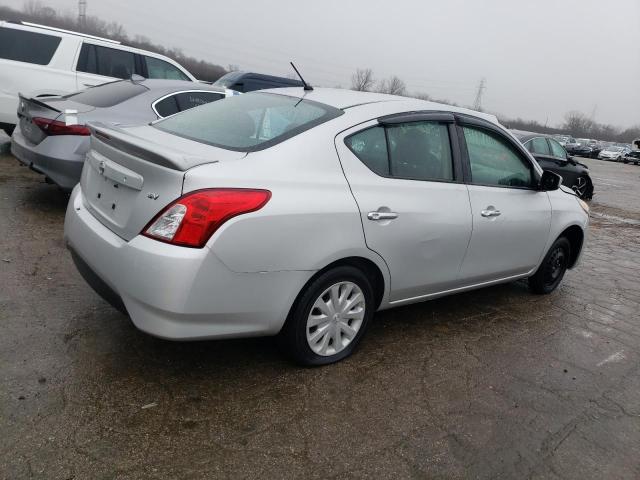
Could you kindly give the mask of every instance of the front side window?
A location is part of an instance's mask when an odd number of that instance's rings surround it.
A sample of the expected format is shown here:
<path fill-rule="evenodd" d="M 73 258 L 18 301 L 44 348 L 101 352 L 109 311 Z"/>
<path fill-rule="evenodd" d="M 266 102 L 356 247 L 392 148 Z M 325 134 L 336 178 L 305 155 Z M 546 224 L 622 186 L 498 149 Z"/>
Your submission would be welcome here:
<path fill-rule="evenodd" d="M 428 122 L 412 122 L 384 127 L 376 126 L 351 135 L 345 140 L 348 147 L 368 168 L 379 175 L 405 179 L 447 181 L 453 181 L 453 168 L 448 129 L 447 124 Z"/>
<path fill-rule="evenodd" d="M 551 147 L 552 153 L 553 156 L 559 158 L 566 159 L 566 152 L 560 143 L 553 139 L 549 139 L 549 143 Z"/>
<path fill-rule="evenodd" d="M 463 130 L 467 148 L 471 170 L 471 183 L 492 186 L 515 187 L 531 187 L 533 183 L 533 174 L 531 166 L 514 147 L 498 135 L 483 129 L 465 126 Z"/>
<path fill-rule="evenodd" d="M 165 61 L 153 57 L 145 56 L 146 66 L 147 66 L 148 78 L 153 79 L 158 79 L 191 80 L 191 79 L 175 66 Z"/>
<path fill-rule="evenodd" d="M 60 37 L 56 36 L 22 30 L 2 27 L 0 30 L 0 58 L 4 59 L 41 65 L 45 65 L 49 64 L 61 41 Z"/>
<path fill-rule="evenodd" d="M 126 79 L 131 77 L 135 72 L 135 58 L 133 53 L 122 50 L 84 43 L 82 47 L 78 63 L 77 70 L 83 72 L 117 78 Z"/>
<path fill-rule="evenodd" d="M 534 154 L 543 155 L 550 155 L 550 150 L 546 140 L 547 139 L 542 137 L 538 137 L 531 140 L 528 144 L 528 150 Z"/>
<path fill-rule="evenodd" d="M 342 110 L 320 103 L 295 97 L 265 93 L 253 93 L 229 97 L 225 101 L 209 103 L 201 107 L 188 110 L 154 124 L 158 129 L 199 142 L 230 150 L 247 152 L 265 149 L 343 114 Z"/>

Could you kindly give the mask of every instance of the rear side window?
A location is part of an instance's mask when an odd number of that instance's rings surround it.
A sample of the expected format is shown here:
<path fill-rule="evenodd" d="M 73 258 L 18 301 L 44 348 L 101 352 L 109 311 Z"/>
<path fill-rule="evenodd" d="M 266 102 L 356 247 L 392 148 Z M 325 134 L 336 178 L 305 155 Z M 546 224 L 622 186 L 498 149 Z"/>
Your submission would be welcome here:
<path fill-rule="evenodd" d="M 377 126 L 362 131 L 347 137 L 346 144 L 352 151 L 366 166 L 379 175 L 405 179 L 421 180 L 450 181 L 454 180 L 452 157 L 448 129 L 446 124 L 435 122 L 411 122 L 387 127 Z"/>
<path fill-rule="evenodd" d="M 157 114 L 161 117 L 167 117 L 174 114 L 179 112 L 178 105 L 176 99 L 176 95 L 172 95 L 154 104 L 154 108 Z"/>
<path fill-rule="evenodd" d="M 76 102 L 100 108 L 105 108 L 114 106 L 143 93 L 148 90 L 145 86 L 138 84 L 128 81 L 117 81 L 90 88 L 80 92 L 66 96 L 65 98 L 71 99 Z"/>
<path fill-rule="evenodd" d="M 265 93 L 252 93 L 232 97 L 189 110 L 154 124 L 156 128 L 192 140 L 230 150 L 247 152 L 262 150 L 286 140 L 320 124 L 342 115 L 343 111 L 324 104 L 295 97 Z"/>
<path fill-rule="evenodd" d="M 223 94 L 212 92 L 184 92 L 176 95 L 178 106 L 180 111 L 188 110 L 188 109 L 209 103 L 224 98 Z"/>
<path fill-rule="evenodd" d="M 534 154 L 545 155 L 551 155 L 550 150 L 546 138 L 538 137 L 531 140 L 528 144 L 528 150 Z"/>
<path fill-rule="evenodd" d="M 463 130 L 467 148 L 471 170 L 472 183 L 481 185 L 513 187 L 531 187 L 533 183 L 532 169 L 528 162 L 506 140 L 491 132 L 476 128 L 464 126 Z"/>
<path fill-rule="evenodd" d="M 34 64 L 43 65 L 49 64 L 62 38 L 56 36 L 33 32 L 3 27 L 0 30 L 0 58 Z"/>
<path fill-rule="evenodd" d="M 85 43 L 83 43 L 77 67 L 77 71 L 124 79 L 130 78 L 135 72 L 135 57 L 133 53 L 127 51 Z"/>
<path fill-rule="evenodd" d="M 195 92 L 182 92 L 171 95 L 158 102 L 154 106 L 157 114 L 162 117 L 166 117 L 185 110 L 224 98 L 224 95 L 216 92 L 203 92 L 197 91 Z"/>
<path fill-rule="evenodd" d="M 168 62 L 152 57 L 146 56 L 144 58 L 147 66 L 148 78 L 153 79 L 166 79 L 185 80 L 190 81 L 191 79 L 176 67 Z"/>

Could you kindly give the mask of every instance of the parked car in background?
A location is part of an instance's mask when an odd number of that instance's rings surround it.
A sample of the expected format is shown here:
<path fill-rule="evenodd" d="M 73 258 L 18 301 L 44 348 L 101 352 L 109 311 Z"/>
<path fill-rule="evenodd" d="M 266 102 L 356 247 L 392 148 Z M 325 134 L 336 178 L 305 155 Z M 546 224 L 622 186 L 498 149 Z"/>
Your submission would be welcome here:
<path fill-rule="evenodd" d="M 569 142 L 564 147 L 569 155 L 573 155 L 587 158 L 591 157 L 593 149 L 590 146 L 590 141 L 587 139 L 578 139 L 573 143 Z"/>
<path fill-rule="evenodd" d="M 13 132 L 11 151 L 16 158 L 65 190 L 70 190 L 79 182 L 84 160 L 89 147 L 89 122 L 118 125 L 144 124 L 185 110 L 230 96 L 240 94 L 230 90 L 186 81 L 134 79 L 111 82 L 62 97 L 36 98 L 21 97 L 18 110 L 19 123 Z"/>
<path fill-rule="evenodd" d="M 566 135 L 560 135 L 556 134 L 551 136 L 557 141 L 564 147 L 569 140 L 570 138 L 570 136 Z"/>
<path fill-rule="evenodd" d="M 113 40 L 25 22 L 15 23 L 0 21 L 0 126 L 10 136 L 17 121 L 18 93 L 31 97 L 42 97 L 63 95 L 112 80 L 129 78 L 135 73 L 147 78 L 195 81 L 194 77 L 183 67 L 171 59 L 161 55 L 123 45 Z"/>
<path fill-rule="evenodd" d="M 240 92 L 248 92 L 265 89 L 304 86 L 300 80 L 274 76 L 250 72 L 234 71 L 226 74 L 213 83 L 214 86 L 231 89 Z"/>
<path fill-rule="evenodd" d="M 632 150 L 628 152 L 627 152 L 623 159 L 623 163 L 632 163 L 637 166 L 640 162 L 640 150 Z"/>
<path fill-rule="evenodd" d="M 442 104 L 394 96 L 344 90 L 290 88 L 240 95 L 196 108 L 146 126 L 92 126 L 91 145 L 79 184 L 72 193 L 65 219 L 65 239 L 80 273 L 104 298 L 128 313 L 136 327 L 156 336 L 172 339 L 222 338 L 277 334 L 280 343 L 296 361 L 309 365 L 330 364 L 351 354 L 361 340 L 376 311 L 526 277 L 535 293 L 549 293 L 559 285 L 567 268 L 575 266 L 583 246 L 589 206 L 561 183 L 558 174 L 543 170 L 526 149 L 490 115 Z"/>
<path fill-rule="evenodd" d="M 589 174 L 589 169 L 585 164 L 578 162 L 568 154 L 556 139 L 548 135 L 522 131 L 511 131 L 523 144 L 544 170 L 548 170 L 558 174 L 563 178 L 562 183 L 576 192 L 579 197 L 583 199 L 590 199 L 593 197 L 594 189 L 593 183 Z"/>
<path fill-rule="evenodd" d="M 622 160 L 627 152 L 627 148 L 613 145 L 609 146 L 603 148 L 601 152 L 598 155 L 598 159 L 607 160 L 618 161 L 622 161 Z"/>
<path fill-rule="evenodd" d="M 602 149 L 602 144 L 601 142 L 596 140 L 591 139 L 589 140 L 588 141 L 588 145 L 591 149 L 591 153 L 590 157 L 593 158 L 597 158 L 598 155 Z"/>

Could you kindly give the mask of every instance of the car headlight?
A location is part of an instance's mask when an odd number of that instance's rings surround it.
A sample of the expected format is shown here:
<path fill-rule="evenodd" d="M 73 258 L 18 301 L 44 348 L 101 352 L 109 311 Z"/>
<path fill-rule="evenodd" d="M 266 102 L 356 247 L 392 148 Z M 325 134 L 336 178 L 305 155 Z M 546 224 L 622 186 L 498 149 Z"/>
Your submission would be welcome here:
<path fill-rule="evenodd" d="M 589 215 L 590 208 L 588 204 L 588 203 L 581 199 L 576 196 L 576 198 L 581 207 L 586 214 Z"/>

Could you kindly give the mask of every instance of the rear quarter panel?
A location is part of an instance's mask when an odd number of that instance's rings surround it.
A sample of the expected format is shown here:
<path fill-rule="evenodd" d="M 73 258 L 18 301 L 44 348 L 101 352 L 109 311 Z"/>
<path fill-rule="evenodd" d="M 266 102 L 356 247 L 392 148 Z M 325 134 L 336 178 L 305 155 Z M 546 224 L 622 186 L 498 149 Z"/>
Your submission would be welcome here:
<path fill-rule="evenodd" d="M 188 170 L 185 176 L 184 192 L 207 188 L 225 187 L 266 189 L 272 192 L 272 198 L 261 210 L 232 219 L 213 235 L 209 243 L 212 250 L 232 271 L 249 272 L 291 270 L 318 270 L 338 259 L 350 256 L 364 256 L 385 268 L 380 258 L 366 248 L 358 207 L 352 195 L 340 166 L 333 142 L 336 129 L 324 124 L 265 151 L 249 153 L 245 158 L 204 165 Z"/>

